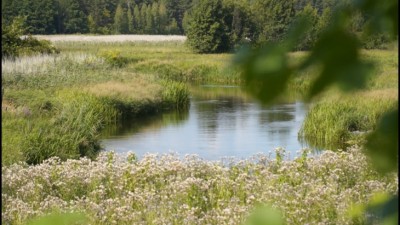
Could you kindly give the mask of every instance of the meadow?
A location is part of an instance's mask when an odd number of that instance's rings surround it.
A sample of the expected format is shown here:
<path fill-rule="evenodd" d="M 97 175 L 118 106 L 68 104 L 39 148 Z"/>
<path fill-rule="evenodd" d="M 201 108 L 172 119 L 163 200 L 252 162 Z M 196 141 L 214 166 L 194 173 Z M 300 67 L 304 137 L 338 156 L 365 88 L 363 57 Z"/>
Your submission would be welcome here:
<path fill-rule="evenodd" d="M 397 174 L 381 175 L 374 171 L 359 144 L 363 143 L 365 135 L 376 127 L 377 122 L 386 110 L 397 106 L 398 80 L 398 50 L 370 50 L 362 52 L 363 57 L 377 64 L 364 91 L 344 94 L 334 88 L 311 101 L 312 106 L 298 135 L 313 145 L 333 149 L 309 158 L 306 151 L 299 154 L 297 160 L 286 161 L 281 149 L 277 149 L 277 158 L 261 155 L 242 161 L 230 160 L 211 162 L 192 156 L 162 155 L 149 155 L 138 161 L 133 153 L 126 158 L 115 154 L 102 152 L 98 141 L 101 130 L 124 119 L 140 119 L 147 115 L 173 110 L 187 110 L 190 94 L 188 86 L 202 83 L 213 84 L 240 85 L 241 81 L 241 71 L 231 63 L 232 54 L 193 54 L 182 40 L 156 42 L 129 41 L 117 42 L 56 41 L 54 45 L 60 50 L 60 54 L 28 56 L 2 60 L 2 202 L 2 222 L 6 224 L 24 224 L 31 218 L 51 212 L 83 211 L 88 218 L 85 224 L 242 224 L 255 206 L 266 203 L 281 211 L 287 224 L 365 224 L 368 218 L 362 213 L 366 206 L 398 191 Z M 302 96 L 313 80 L 319 68 L 313 68 L 295 76 L 289 83 L 288 94 L 292 100 Z M 308 52 L 290 53 L 294 63 L 301 61 Z"/>
<path fill-rule="evenodd" d="M 239 161 L 230 159 L 219 161 L 205 161 L 193 155 L 182 156 L 172 155 L 148 155 L 137 161 L 133 153 L 123 158 L 111 152 L 101 153 L 95 161 L 85 158 L 63 161 L 58 158 L 51 158 L 39 165 L 33 166 L 21 163 L 2 168 L 2 223 L 16 225 L 23 224 L 31 218 L 53 212 L 83 212 L 86 216 L 85 224 L 246 224 L 246 219 L 256 206 L 267 204 L 281 211 L 286 224 L 365 224 L 368 218 L 361 213 L 370 204 L 378 204 L 392 194 L 397 193 L 398 185 L 397 174 L 392 173 L 382 177 L 371 168 L 368 160 L 358 148 L 353 148 L 345 152 L 337 152 L 327 151 L 317 157 L 307 157 L 307 152 L 302 152 L 296 160 L 286 162 L 284 154 L 280 149 L 280 157 L 275 159 L 264 155 L 258 155 L 246 160 Z"/>

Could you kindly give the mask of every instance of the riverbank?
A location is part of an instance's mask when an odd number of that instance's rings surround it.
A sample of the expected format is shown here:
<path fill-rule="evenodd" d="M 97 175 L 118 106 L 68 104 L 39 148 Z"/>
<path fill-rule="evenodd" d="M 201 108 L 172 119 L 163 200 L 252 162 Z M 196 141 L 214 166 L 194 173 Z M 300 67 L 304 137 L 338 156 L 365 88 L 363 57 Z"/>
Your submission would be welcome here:
<path fill-rule="evenodd" d="M 83 156 L 94 158 L 100 149 L 98 138 L 101 129 L 111 123 L 116 123 L 124 118 L 135 117 L 175 109 L 185 110 L 188 106 L 189 93 L 186 86 L 181 83 L 153 78 L 140 73 L 134 73 L 124 70 L 121 65 L 113 63 L 122 59 L 112 55 L 98 56 L 82 53 L 62 53 L 58 55 L 47 55 L 18 58 L 16 61 L 6 60 L 2 62 L 2 75 L 4 92 L 2 106 L 3 115 L 2 120 L 3 135 L 2 150 L 2 164 L 9 164 L 22 161 L 35 164 L 53 156 L 57 156 L 65 160 L 71 158 L 77 159 Z"/>
<path fill-rule="evenodd" d="M 258 155 L 246 160 L 222 163 L 206 161 L 191 155 L 183 158 L 173 155 L 156 156 L 149 155 L 138 161 L 133 153 L 127 159 L 120 159 L 113 153 L 99 152 L 98 137 L 100 130 L 124 117 L 142 119 L 141 115 L 172 109 L 186 110 L 189 95 L 186 83 L 240 84 L 240 72 L 230 64 L 231 54 L 198 55 L 192 53 L 180 42 L 140 43 L 111 43 L 63 42 L 56 45 L 62 50 L 59 55 L 33 56 L 12 61 L 6 60 L 2 62 L 2 77 L 4 92 L 2 104 L 2 222 L 15 225 L 25 224 L 31 218 L 53 212 L 83 212 L 87 218 L 86 224 L 241 224 L 255 207 L 261 204 L 268 204 L 281 211 L 287 224 L 365 224 L 367 219 L 363 214 L 367 206 L 385 201 L 389 196 L 398 192 L 398 174 L 380 175 L 372 168 L 361 147 L 350 148 L 345 151 L 324 151 L 319 156 L 311 157 L 305 152 L 295 160 L 285 161 L 283 150 L 279 148 L 276 159 Z M 398 100 L 394 93 L 398 92 L 397 51 L 373 51 L 362 52 L 366 58 L 375 60 L 378 66 L 369 81 L 365 92 L 353 93 L 345 98 L 333 89 L 314 101 L 309 116 L 311 124 L 317 125 L 329 118 L 328 126 L 322 126 L 310 138 L 318 136 L 329 137 L 332 122 L 338 126 L 340 132 L 365 132 L 374 128 L 383 110 Z M 318 69 L 314 68 L 295 77 L 291 82 L 289 90 L 306 91 Z M 303 59 L 304 52 L 292 53 L 294 61 Z M 343 123 L 337 118 L 346 118 Z"/>
<path fill-rule="evenodd" d="M 19 58 L 14 61 L 6 60 L 2 62 L 2 77 L 4 92 L 2 109 L 3 113 L 2 125 L 3 129 L 3 163 L 10 164 L 21 160 L 35 163 L 52 156 L 58 156 L 64 159 L 85 156 L 94 156 L 100 147 L 97 138 L 100 130 L 109 123 L 115 123 L 120 117 L 135 116 L 172 109 L 184 109 L 188 104 L 189 93 L 185 84 L 216 84 L 239 85 L 241 81 L 240 71 L 231 62 L 232 54 L 194 54 L 180 41 L 152 42 L 109 42 L 95 43 L 82 41 L 78 42 L 59 41 L 54 44 L 62 52 L 57 55 L 48 55 L 24 57 Z M 362 143 L 363 138 L 352 133 L 365 133 L 375 127 L 377 122 L 384 111 L 394 105 L 397 100 L 394 96 L 398 89 L 397 58 L 397 51 L 368 50 L 362 52 L 365 59 L 375 61 L 377 66 L 368 83 L 367 90 L 362 93 L 352 93 L 350 97 L 343 97 L 336 91 L 329 92 L 315 100 L 300 134 L 308 142 L 317 146 L 333 146 L 332 149 L 342 147 L 344 143 L 357 144 Z M 290 82 L 287 95 L 295 99 L 306 91 L 319 69 L 312 68 L 300 74 L 296 74 Z M 305 57 L 306 52 L 290 53 L 294 63 L 299 62 Z M 332 115 L 324 127 L 315 127 L 314 125 L 326 120 L 326 115 Z M 386 93 L 377 98 L 365 98 L 375 93 Z M 338 117 L 349 118 L 345 122 L 337 121 Z M 339 105 L 347 105 L 345 111 Z M 326 111 L 317 111 L 322 107 Z M 331 129 L 332 124 L 338 129 Z"/>

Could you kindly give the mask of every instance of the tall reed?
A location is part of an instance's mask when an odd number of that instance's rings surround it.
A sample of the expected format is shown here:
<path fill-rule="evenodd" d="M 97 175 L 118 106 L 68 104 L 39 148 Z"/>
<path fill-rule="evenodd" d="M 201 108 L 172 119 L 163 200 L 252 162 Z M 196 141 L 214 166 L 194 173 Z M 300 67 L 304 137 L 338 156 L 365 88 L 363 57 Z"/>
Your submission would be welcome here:
<path fill-rule="evenodd" d="M 377 123 L 383 114 L 397 105 L 396 97 L 391 89 L 384 91 L 377 91 L 360 93 L 349 96 L 343 96 L 329 97 L 318 103 L 310 109 L 299 132 L 299 137 L 313 146 L 320 148 L 327 147 L 333 149 L 341 148 L 344 149 L 355 141 L 363 140 L 359 137 L 375 129 Z"/>

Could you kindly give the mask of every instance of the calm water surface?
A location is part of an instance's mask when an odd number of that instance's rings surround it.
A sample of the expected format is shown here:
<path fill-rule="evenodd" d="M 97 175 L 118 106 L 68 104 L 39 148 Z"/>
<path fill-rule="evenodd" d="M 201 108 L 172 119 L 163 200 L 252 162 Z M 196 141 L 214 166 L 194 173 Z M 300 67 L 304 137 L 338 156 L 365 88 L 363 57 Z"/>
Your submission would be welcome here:
<path fill-rule="evenodd" d="M 301 148 L 308 147 L 298 140 L 298 133 L 307 112 L 307 106 L 299 101 L 293 101 L 289 103 L 279 103 L 268 107 L 264 107 L 244 94 L 238 87 L 230 86 L 203 86 L 192 89 L 190 109 L 185 113 L 172 112 L 154 116 L 135 122 L 125 121 L 120 126 L 110 131 L 106 137 L 101 141 L 105 150 L 114 150 L 119 153 L 134 152 L 140 158 L 147 153 L 161 153 L 176 152 L 180 155 L 195 154 L 206 160 L 218 160 L 224 157 L 248 158 L 258 153 L 272 153 L 276 147 L 283 147 L 293 158 Z"/>

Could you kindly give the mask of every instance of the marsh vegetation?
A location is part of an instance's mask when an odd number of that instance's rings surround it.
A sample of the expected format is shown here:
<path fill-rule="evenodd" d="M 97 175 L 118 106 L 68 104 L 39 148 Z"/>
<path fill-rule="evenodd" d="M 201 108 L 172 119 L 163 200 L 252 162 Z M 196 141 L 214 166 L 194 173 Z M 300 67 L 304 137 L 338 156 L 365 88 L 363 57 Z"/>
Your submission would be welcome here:
<path fill-rule="evenodd" d="M 99 136 L 102 130 L 126 119 L 141 119 L 145 115 L 174 110 L 186 111 L 189 103 L 189 86 L 203 83 L 214 84 L 241 85 L 240 70 L 230 64 L 232 54 L 197 55 L 187 49 L 183 42 L 170 41 L 165 42 L 128 42 L 102 43 L 100 49 L 98 43 L 78 42 L 53 42 L 62 53 L 55 55 L 41 55 L 2 60 L 2 78 L 4 91 L 2 109 L 2 176 L 3 223 L 24 224 L 27 219 L 53 211 L 63 212 L 82 211 L 88 216 L 88 224 L 130 224 L 134 223 L 161 224 L 165 223 L 182 224 L 203 224 L 207 223 L 238 224 L 243 222 L 252 208 L 258 204 L 268 202 L 285 213 L 285 221 L 290 224 L 315 223 L 335 223 L 346 224 L 365 223 L 365 218 L 357 211 L 357 207 L 364 207 L 375 193 L 397 193 L 397 181 L 395 173 L 383 177 L 372 170 L 367 159 L 357 146 L 344 151 L 327 151 L 316 157 L 298 154 L 295 160 L 287 161 L 282 152 L 277 152 L 276 157 L 256 156 L 245 161 L 211 162 L 192 156 L 181 158 L 176 155 L 148 155 L 138 160 L 133 153 L 126 160 L 113 153 L 100 153 Z M 398 76 L 397 51 L 368 50 L 362 53 L 364 58 L 378 62 L 379 66 L 369 79 L 367 90 L 345 96 L 334 88 L 313 101 L 299 134 L 311 144 L 323 149 L 336 149 L 364 143 L 363 134 L 375 128 L 378 120 L 385 111 L 397 105 Z M 300 98 L 314 78 L 317 68 L 312 68 L 295 76 L 289 83 L 288 99 Z M 290 58 L 295 62 L 306 56 L 306 52 L 290 53 Z M 22 162 L 41 165 L 30 166 Z"/>

